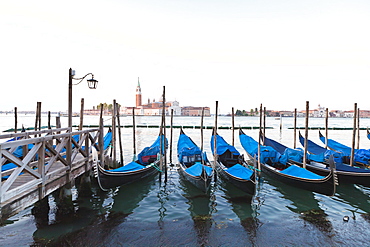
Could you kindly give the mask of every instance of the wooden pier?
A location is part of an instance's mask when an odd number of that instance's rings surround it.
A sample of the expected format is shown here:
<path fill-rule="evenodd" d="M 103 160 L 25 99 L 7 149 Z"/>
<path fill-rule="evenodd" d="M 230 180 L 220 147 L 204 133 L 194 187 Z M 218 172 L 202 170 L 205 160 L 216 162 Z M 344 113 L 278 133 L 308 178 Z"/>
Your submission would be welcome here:
<path fill-rule="evenodd" d="M 92 163 L 91 150 L 93 146 L 98 150 L 103 150 L 103 146 L 99 147 L 97 143 L 103 144 L 103 128 L 90 129 L 72 132 L 72 128 L 59 128 L 30 132 L 15 133 L 0 135 L 0 168 L 7 168 L 6 170 L 0 169 L 1 178 L 0 189 L 0 223 L 6 219 L 47 196 L 51 193 L 67 184 L 73 184 L 75 179 L 86 172 L 91 170 Z M 15 138 L 8 142 L 11 138 Z"/>

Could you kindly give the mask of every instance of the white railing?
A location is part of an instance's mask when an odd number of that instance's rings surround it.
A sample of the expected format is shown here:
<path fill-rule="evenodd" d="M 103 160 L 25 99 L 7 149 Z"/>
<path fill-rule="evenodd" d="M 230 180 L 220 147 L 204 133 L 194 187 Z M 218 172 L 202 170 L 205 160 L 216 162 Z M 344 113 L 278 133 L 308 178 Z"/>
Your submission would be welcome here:
<path fill-rule="evenodd" d="M 88 163 L 91 158 L 91 147 L 93 144 L 98 150 L 102 149 L 97 145 L 100 134 L 100 129 L 93 129 L 71 132 L 69 128 L 61 128 L 59 129 L 54 129 L 38 131 L 0 135 L 0 139 L 17 138 L 14 140 L 0 143 L 0 176 L 2 180 L 0 184 L 0 203 L 4 202 L 20 194 L 30 190 L 39 190 L 39 198 L 46 196 L 45 191 L 45 185 L 54 179 L 54 177 L 67 176 L 67 180 L 72 179 L 69 175 L 75 164 Z M 14 167 L 2 172 L 4 166 L 12 166 Z M 22 151 L 20 156 L 19 153 L 20 148 Z M 18 155 L 14 152 L 18 149 Z M 72 138 L 77 135 L 79 138 Z"/>

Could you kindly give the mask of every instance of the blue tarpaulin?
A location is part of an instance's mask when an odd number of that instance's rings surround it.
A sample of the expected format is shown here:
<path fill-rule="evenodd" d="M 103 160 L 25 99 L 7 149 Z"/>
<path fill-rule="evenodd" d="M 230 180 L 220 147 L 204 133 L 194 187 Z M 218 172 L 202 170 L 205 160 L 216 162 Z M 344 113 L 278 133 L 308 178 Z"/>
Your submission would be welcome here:
<path fill-rule="evenodd" d="M 217 154 L 217 155 L 221 155 L 225 153 L 228 149 L 233 155 L 240 155 L 240 154 L 236 149 L 235 147 L 227 143 L 221 136 L 217 135 L 216 136 L 216 140 L 217 148 L 216 146 Z M 211 141 L 211 148 L 213 154 L 214 152 L 214 137 L 212 134 Z"/>
<path fill-rule="evenodd" d="M 160 136 L 158 136 L 158 137 L 154 143 L 149 147 L 145 147 L 138 155 L 138 159 L 140 163 L 145 164 L 148 162 L 146 161 L 144 161 L 143 158 L 145 156 L 155 156 L 159 154 L 160 152 L 161 145 L 160 144 L 162 139 L 163 144 L 167 144 L 167 138 L 165 141 L 165 138 Z M 162 145 L 163 149 L 164 149 L 165 145 Z M 164 150 L 162 150 L 162 154 L 163 152 Z"/>
<path fill-rule="evenodd" d="M 177 146 L 177 149 L 179 162 L 183 162 L 183 157 L 186 156 L 192 156 L 199 155 L 200 158 L 201 153 L 202 153 L 200 149 L 191 139 L 191 138 L 184 134 L 180 134 Z"/>
<path fill-rule="evenodd" d="M 273 148 L 278 152 L 281 154 L 284 154 L 285 151 L 288 147 L 280 143 L 266 137 L 264 137 L 264 143 L 262 143 L 266 146 L 269 146 Z"/>
<path fill-rule="evenodd" d="M 342 163 L 344 154 L 342 153 L 327 149 L 321 146 L 310 140 L 307 140 L 307 149 L 311 154 L 308 155 L 309 160 L 315 161 L 318 162 L 324 162 L 327 160 L 329 160 L 330 156 L 333 156 L 336 164 L 338 163 Z M 300 142 L 303 147 L 305 138 L 300 134 L 299 137 Z"/>
<path fill-rule="evenodd" d="M 107 170 L 110 172 L 126 172 L 138 170 L 145 168 L 146 167 L 135 162 L 131 162 L 123 166 L 112 170 Z"/>
<path fill-rule="evenodd" d="M 241 144 L 246 151 L 252 156 L 257 158 L 258 156 L 258 142 L 253 139 L 253 138 L 249 136 L 244 134 L 245 135 L 239 135 L 240 140 Z M 261 159 L 260 159 L 262 163 L 266 163 L 269 159 L 273 162 L 278 162 L 281 155 L 275 150 L 271 147 L 267 146 L 262 146 L 261 144 L 260 149 Z"/>
<path fill-rule="evenodd" d="M 302 163 L 303 161 L 303 157 L 304 151 L 301 149 L 296 149 L 286 148 L 284 152 L 281 156 L 279 160 L 280 163 L 285 164 L 290 160 Z"/>
<path fill-rule="evenodd" d="M 249 180 L 250 180 L 250 178 L 253 173 L 253 171 L 239 164 L 237 164 L 227 169 L 225 169 L 225 171 L 234 176 L 242 179 Z"/>
<path fill-rule="evenodd" d="M 270 147 L 261 146 L 260 150 L 261 152 L 261 163 L 266 163 L 267 159 L 269 159 L 274 163 L 280 163 L 290 155 L 293 157 L 300 157 L 299 150 L 295 149 L 289 149 L 286 153 L 287 156 L 282 158 L 282 156 L 277 151 Z M 318 175 L 303 168 L 299 167 L 295 165 L 292 165 L 287 168 L 279 172 L 288 175 L 301 178 L 316 179 L 322 179 L 323 177 Z M 249 136 L 243 134 L 239 135 L 240 141 L 244 149 L 251 155 L 257 157 L 258 153 L 258 143 L 254 139 Z"/>
<path fill-rule="evenodd" d="M 281 154 L 279 161 L 280 163 L 285 164 L 290 160 L 298 162 L 302 162 L 303 160 L 303 156 L 304 150 L 300 149 L 301 148 L 292 149 L 280 143 L 266 137 L 264 137 L 265 145 L 267 145 L 273 148 Z"/>
<path fill-rule="evenodd" d="M 343 153 L 343 156 L 351 156 L 351 148 L 336 141 L 331 139 L 327 139 L 320 133 L 319 132 L 319 137 L 321 141 L 325 144 L 327 140 L 327 144 L 329 148 L 341 153 Z M 357 162 L 365 164 L 369 164 L 370 162 L 370 150 L 366 149 L 355 149 L 354 152 L 354 161 Z"/>
<path fill-rule="evenodd" d="M 317 144 L 310 140 L 307 140 L 307 148 L 308 152 L 312 153 L 313 154 L 317 155 L 327 152 L 325 151 L 329 151 L 327 149 Z M 302 146 L 304 147 L 305 143 L 304 145 L 305 138 L 299 133 L 299 140 Z"/>
<path fill-rule="evenodd" d="M 338 151 L 343 152 L 344 155 L 349 156 L 351 155 L 351 148 L 340 143 L 331 139 L 327 139 L 323 136 L 320 133 L 320 140 L 325 144 L 327 140 L 327 146 L 332 149 Z"/>
<path fill-rule="evenodd" d="M 299 167 L 295 165 L 292 165 L 287 168 L 281 171 L 282 174 L 290 175 L 291 176 L 303 178 L 310 179 L 323 179 L 324 177 L 318 175 L 303 168 Z"/>
<path fill-rule="evenodd" d="M 202 173 L 202 171 L 204 168 L 208 176 L 211 176 L 212 174 L 212 168 L 207 166 L 202 165 L 200 162 L 196 162 L 195 164 L 190 167 L 186 169 L 184 171 L 193 176 L 200 176 Z"/>

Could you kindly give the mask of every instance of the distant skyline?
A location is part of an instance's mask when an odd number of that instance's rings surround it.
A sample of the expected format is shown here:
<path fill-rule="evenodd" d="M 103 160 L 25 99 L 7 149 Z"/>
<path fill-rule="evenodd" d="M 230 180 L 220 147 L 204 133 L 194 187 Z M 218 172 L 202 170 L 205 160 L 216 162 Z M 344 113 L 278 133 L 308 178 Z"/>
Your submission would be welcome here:
<path fill-rule="evenodd" d="M 231 112 L 231 108 L 243 110 L 258 108 L 261 103 L 268 109 L 284 110 L 305 109 L 305 101 L 310 101 L 310 108 L 314 109 L 319 104 L 332 110 L 351 110 L 356 102 L 360 109 L 370 109 L 367 86 L 370 80 L 370 33 L 366 31 L 370 24 L 370 2 L 363 0 L 316 0 L 310 1 L 278 0 L 182 1 L 164 0 L 154 1 L 144 0 L 140 1 L 126 0 L 88 1 L 84 0 L 56 2 L 43 0 L 28 1 L 24 0 L 0 2 L 1 57 L 0 61 L 1 81 L 1 110 L 34 110 L 38 101 L 42 102 L 42 111 L 67 111 L 68 68 L 76 69 L 76 78 L 92 72 L 99 83 L 96 90 L 89 90 L 85 82 L 73 88 L 73 111 L 78 112 L 81 98 L 85 98 L 85 108 L 90 108 L 102 102 L 113 102 L 114 98 L 122 106 L 134 106 L 137 81 L 139 76 L 144 101 L 148 98 L 159 98 L 166 85 L 166 99 L 170 101 L 177 100 L 183 106 L 209 106 L 213 115 L 215 101 L 219 101 L 219 110 L 224 114 Z"/>

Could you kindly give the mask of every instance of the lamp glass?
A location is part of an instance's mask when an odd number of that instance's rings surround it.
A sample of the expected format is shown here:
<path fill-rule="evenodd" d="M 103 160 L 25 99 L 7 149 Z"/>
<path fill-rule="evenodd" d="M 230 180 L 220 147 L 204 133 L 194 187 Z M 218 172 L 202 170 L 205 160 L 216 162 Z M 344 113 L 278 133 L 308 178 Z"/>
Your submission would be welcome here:
<path fill-rule="evenodd" d="M 97 87 L 98 81 L 94 79 L 89 79 L 87 80 L 88 86 L 90 89 L 96 89 Z"/>

